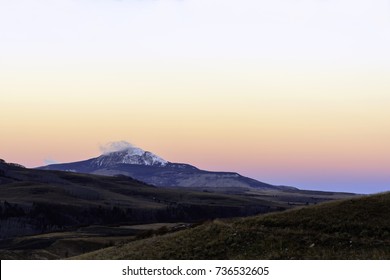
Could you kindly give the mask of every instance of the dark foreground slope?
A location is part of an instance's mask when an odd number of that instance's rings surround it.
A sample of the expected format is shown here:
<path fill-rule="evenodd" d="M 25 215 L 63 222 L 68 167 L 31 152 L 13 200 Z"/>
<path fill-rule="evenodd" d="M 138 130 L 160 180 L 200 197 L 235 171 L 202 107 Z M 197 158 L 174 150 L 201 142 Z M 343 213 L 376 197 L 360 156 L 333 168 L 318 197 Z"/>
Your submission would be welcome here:
<path fill-rule="evenodd" d="M 80 256 L 83 259 L 390 259 L 390 193 L 376 195 L 327 203 L 290 211 L 228 221 L 217 220 L 188 230 L 131 242 L 124 245 L 108 248 Z"/>

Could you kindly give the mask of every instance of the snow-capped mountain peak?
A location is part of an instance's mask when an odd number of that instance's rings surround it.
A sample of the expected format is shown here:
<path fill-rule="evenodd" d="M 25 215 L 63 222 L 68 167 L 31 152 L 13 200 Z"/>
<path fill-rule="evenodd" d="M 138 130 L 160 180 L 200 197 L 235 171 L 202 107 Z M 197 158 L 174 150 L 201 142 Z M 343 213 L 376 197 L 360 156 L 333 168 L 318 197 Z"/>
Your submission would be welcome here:
<path fill-rule="evenodd" d="M 119 164 L 130 164 L 152 166 L 164 166 L 168 164 L 168 162 L 162 158 L 150 152 L 141 149 L 137 147 L 128 147 L 122 150 L 106 153 L 95 159 L 98 166 L 105 167 L 112 165 Z"/>

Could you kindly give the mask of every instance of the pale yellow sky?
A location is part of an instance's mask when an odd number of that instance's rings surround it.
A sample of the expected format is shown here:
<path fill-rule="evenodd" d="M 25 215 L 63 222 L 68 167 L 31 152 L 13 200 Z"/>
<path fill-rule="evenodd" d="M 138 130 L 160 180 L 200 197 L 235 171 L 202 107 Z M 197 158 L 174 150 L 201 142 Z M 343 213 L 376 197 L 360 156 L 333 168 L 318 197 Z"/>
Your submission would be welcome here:
<path fill-rule="evenodd" d="M 389 169 L 390 163 L 390 61 L 390 9 L 388 1 L 293 1 L 237 1 L 75 1 L 47 2 L 40 0 L 17 5 L 12 2 L 0 2 L 0 117 L 1 121 L 0 158 L 32 166 L 42 165 L 48 159 L 64 162 L 84 159 L 99 155 L 99 145 L 116 140 L 125 140 L 162 156 L 170 161 L 187 162 L 206 169 L 235 171 L 270 183 L 327 189 L 353 190 L 355 186 L 365 192 L 384 190 L 390 185 Z"/>

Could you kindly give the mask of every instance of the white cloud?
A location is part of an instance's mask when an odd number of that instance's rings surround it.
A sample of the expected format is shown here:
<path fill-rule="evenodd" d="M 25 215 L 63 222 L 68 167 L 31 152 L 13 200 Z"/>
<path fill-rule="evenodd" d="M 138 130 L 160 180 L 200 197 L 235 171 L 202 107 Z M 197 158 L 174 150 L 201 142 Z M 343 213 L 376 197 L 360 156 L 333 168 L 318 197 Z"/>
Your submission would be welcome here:
<path fill-rule="evenodd" d="M 126 141 L 116 141 L 114 142 L 110 142 L 100 146 L 100 149 L 103 154 L 106 154 L 119 151 L 136 148 L 135 146 L 130 143 Z"/>

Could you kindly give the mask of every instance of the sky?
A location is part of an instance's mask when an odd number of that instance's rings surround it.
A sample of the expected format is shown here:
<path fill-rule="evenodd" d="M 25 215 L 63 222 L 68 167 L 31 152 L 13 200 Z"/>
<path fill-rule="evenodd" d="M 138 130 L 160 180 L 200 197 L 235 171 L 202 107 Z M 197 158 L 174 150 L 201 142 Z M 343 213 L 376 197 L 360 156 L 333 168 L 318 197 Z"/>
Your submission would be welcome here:
<path fill-rule="evenodd" d="M 113 141 L 126 141 L 159 155 L 169 161 L 190 163 L 202 169 L 232 171 L 269 183 L 309 189 L 374 193 L 390 189 L 390 0 L 363 0 L 156 0 L 0 0 L 0 158 L 32 167 L 54 162 L 70 162 L 99 156 L 101 146 Z"/>

